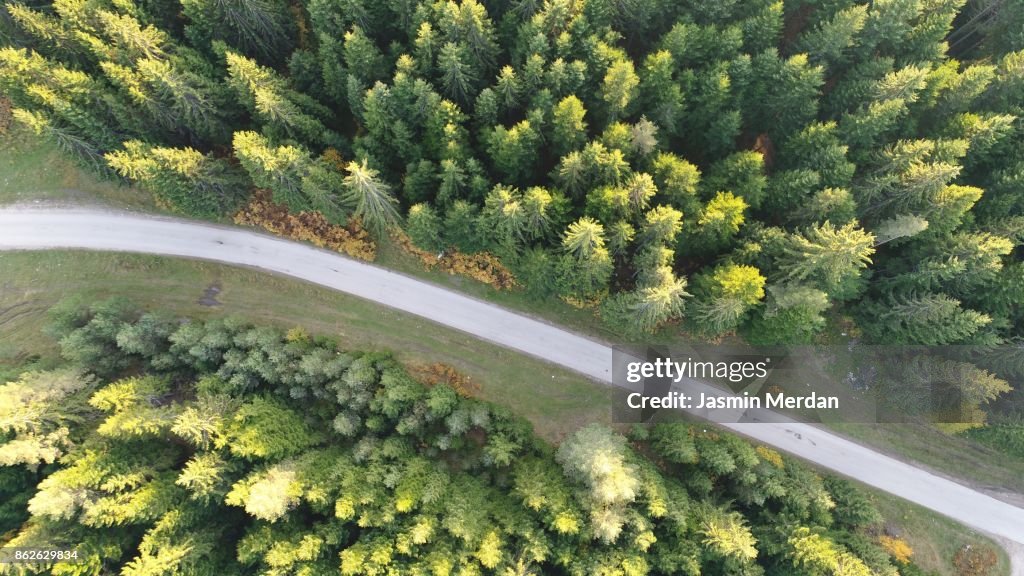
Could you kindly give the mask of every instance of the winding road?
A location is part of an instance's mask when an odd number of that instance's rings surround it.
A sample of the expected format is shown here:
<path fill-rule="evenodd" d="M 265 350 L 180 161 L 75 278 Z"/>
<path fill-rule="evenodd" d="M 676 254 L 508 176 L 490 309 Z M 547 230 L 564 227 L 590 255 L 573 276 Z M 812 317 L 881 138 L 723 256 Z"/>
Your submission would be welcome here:
<path fill-rule="evenodd" d="M 252 267 L 297 278 L 398 309 L 579 372 L 600 382 L 611 385 L 612 349 L 606 344 L 432 284 L 327 251 L 248 230 L 153 216 L 91 209 L 0 207 L 0 250 L 38 250 L 64 248 L 143 253 L 199 259 Z M 1014 560 L 1014 576 L 1024 574 L 1024 510 L 957 483 L 882 454 L 810 425 L 786 422 L 726 424 L 733 431 L 925 507 L 1004 541 Z"/>

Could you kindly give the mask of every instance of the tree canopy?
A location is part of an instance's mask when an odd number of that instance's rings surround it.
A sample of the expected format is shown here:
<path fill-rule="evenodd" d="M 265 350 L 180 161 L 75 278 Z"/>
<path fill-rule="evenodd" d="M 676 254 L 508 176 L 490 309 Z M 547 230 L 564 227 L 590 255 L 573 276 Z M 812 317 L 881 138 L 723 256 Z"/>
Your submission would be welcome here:
<path fill-rule="evenodd" d="M 266 190 L 292 212 L 317 212 L 341 227 L 354 217 L 380 238 L 402 227 L 423 251 L 489 252 L 518 277 L 523 290 L 593 309 L 619 334 L 632 337 L 682 325 L 716 337 L 730 332 L 788 334 L 809 342 L 822 330 L 825 309 L 854 320 L 872 340 L 924 343 L 921 329 L 899 328 L 880 314 L 880 303 L 956 303 L 975 329 L 947 331 L 944 342 L 1014 342 L 1023 336 L 1012 279 L 1024 234 L 1024 203 L 1021 199 L 1024 79 L 1021 11 L 982 2 L 745 0 L 716 1 L 549 1 L 187 0 L 178 11 L 156 1 L 9 3 L 0 8 L 0 88 L 18 122 L 100 173 L 138 183 L 170 208 L 209 219 L 231 213 Z M 780 294 L 800 295 L 804 305 L 782 308 L 771 292 L 745 302 L 716 295 L 707 280 L 730 264 L 761 277 Z"/>
<path fill-rule="evenodd" d="M 792 574 L 794 569 L 833 570 L 837 562 L 874 574 L 897 575 L 901 567 L 873 542 L 857 541 L 859 531 L 877 525 L 881 518 L 861 493 L 844 481 L 823 477 L 800 464 L 734 436 L 680 423 L 637 428 L 627 436 L 600 425 L 584 426 L 554 447 L 535 435 L 527 421 L 444 383 L 424 385 L 388 354 L 345 350 L 329 339 L 226 319 L 182 322 L 114 300 L 90 305 L 68 302 L 53 312 L 53 334 L 59 337 L 68 368 L 28 373 L 0 388 L 0 490 L 11 497 L 0 509 L 0 528 L 10 532 L 5 546 L 74 543 L 79 561 L 52 568 L 82 574 L 248 573 L 435 574 Z M 88 350 L 104 350 L 108 360 L 100 375 L 80 364 Z M 756 294 L 724 280 L 725 291 L 747 301 Z"/>

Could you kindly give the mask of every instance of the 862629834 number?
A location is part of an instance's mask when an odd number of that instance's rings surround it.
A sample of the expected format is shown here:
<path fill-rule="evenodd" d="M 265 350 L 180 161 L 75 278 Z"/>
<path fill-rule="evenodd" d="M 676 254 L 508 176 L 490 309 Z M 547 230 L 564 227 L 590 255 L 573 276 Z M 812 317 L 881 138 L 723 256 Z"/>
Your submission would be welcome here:
<path fill-rule="evenodd" d="M 17 547 L 0 548 L 0 564 L 6 563 L 11 564 L 36 563 L 46 564 L 60 562 L 75 562 L 79 560 L 79 553 L 77 549 L 71 548 Z"/>

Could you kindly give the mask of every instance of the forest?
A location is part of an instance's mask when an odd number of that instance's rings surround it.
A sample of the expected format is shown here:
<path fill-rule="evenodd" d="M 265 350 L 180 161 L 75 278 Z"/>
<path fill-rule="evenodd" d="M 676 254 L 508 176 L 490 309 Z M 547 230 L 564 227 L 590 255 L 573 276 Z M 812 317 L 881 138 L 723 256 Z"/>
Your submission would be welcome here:
<path fill-rule="evenodd" d="M 840 331 L 874 344 L 968 345 L 994 353 L 941 377 L 972 385 L 982 405 L 1024 377 L 1024 128 L 1024 2 L 993 0 L 11 0 L 0 4 L 0 113 L 97 173 L 138 187 L 181 216 L 264 225 L 363 258 L 373 257 L 369 239 L 405 242 L 428 258 L 477 257 L 497 285 L 593 311 L 612 332 L 630 340 L 668 332 L 706 341 L 736 335 L 752 344 L 803 344 Z M 516 415 L 447 384 L 424 385 L 387 354 L 340 349 L 332 340 L 232 320 L 184 321 L 114 300 L 65 303 L 52 311 L 53 331 L 67 364 L 0 385 L 0 538 L 11 546 L 46 541 L 77 545 L 81 562 L 53 567 L 54 574 L 195 574 L 622 575 L 662 574 L 913 576 L 924 574 L 858 488 L 726 433 L 678 422 L 622 431 L 588 425 L 552 447 Z M 1017 401 L 990 426 L 967 432 L 980 441 L 1024 454 L 1023 402 Z"/>
<path fill-rule="evenodd" d="M 112 179 L 136 184 L 171 212 L 256 226 L 370 260 L 376 243 L 395 242 L 427 264 L 525 294 L 529 302 L 553 299 L 593 312 L 616 339 L 639 340 L 654 335 L 713 341 L 736 336 L 753 345 L 828 343 L 840 334 L 867 344 L 970 345 L 996 356 L 942 377 L 960 387 L 969 371 L 984 386 L 971 410 L 1002 397 L 1024 377 L 1024 193 L 1024 129 L 1024 4 L 1000 0 L 462 0 L 30 0 L 0 7 L 0 104 L 16 125 L 56 144 L 71 158 Z M 986 416 L 1001 427 L 970 432 L 977 440 L 1021 453 L 1024 433 L 1019 398 Z"/>
<path fill-rule="evenodd" d="M 630 338 L 661 329 L 712 339 L 737 332 L 752 343 L 810 343 L 839 312 L 870 342 L 907 344 L 1020 344 L 1024 295 L 1021 110 L 1024 96 L 1024 6 L 1000 0 L 505 0 L 32 0 L 7 2 L 0 11 L 0 86 L 17 124 L 50 140 L 92 169 L 140 185 L 173 211 L 204 218 L 232 217 L 255 199 L 271 197 L 276 211 L 318 218 L 380 239 L 399 232 L 425 253 L 484 254 L 496 260 L 532 298 L 553 298 L 594 310 L 611 329 Z"/>
<path fill-rule="evenodd" d="M 639 576 L 643 575 L 922 576 L 905 541 L 887 532 L 872 501 L 850 482 L 821 474 L 764 446 L 755 446 L 731 434 L 681 422 L 635 427 L 626 434 L 595 424 L 580 428 L 555 447 L 534 435 L 528 422 L 449 383 L 422 384 L 387 354 L 342 350 L 330 339 L 227 319 L 192 321 L 141 310 L 122 298 L 90 303 L 70 298 L 51 310 L 51 335 L 59 341 L 64 365 L 27 373 L 0 387 L 0 529 L 12 546 L 46 543 L 75 549 L 78 561 L 53 565 L 0 564 L 0 573 L 135 576 L 173 574 L 503 575 Z"/>

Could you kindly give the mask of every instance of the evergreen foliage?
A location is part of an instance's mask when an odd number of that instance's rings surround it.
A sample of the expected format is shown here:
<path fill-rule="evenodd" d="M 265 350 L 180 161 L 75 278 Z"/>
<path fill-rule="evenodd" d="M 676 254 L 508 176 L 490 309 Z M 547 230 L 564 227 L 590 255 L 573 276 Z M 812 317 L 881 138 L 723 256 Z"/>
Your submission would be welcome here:
<path fill-rule="evenodd" d="M 153 0 L 6 4 L 0 14 L 0 90 L 11 102 L 16 123 L 56 143 L 83 164 L 145 186 L 170 208 L 205 218 L 230 214 L 253 188 L 265 188 L 293 211 L 317 211 L 336 225 L 355 215 L 379 236 L 399 225 L 424 249 L 490 253 L 521 275 L 523 290 L 595 309 L 617 332 L 636 336 L 685 324 L 712 336 L 735 330 L 761 341 L 812 340 L 828 307 L 860 324 L 874 342 L 980 341 L 995 343 L 1021 338 L 1019 258 L 1024 218 L 1021 114 L 1024 110 L 1024 49 L 1018 31 L 1023 12 L 1002 1 L 852 0 L 842 2 L 605 0 L 549 1 L 186 0 L 178 11 Z M 727 263 L 754 267 L 780 294 L 761 305 L 715 296 L 704 281 Z M 961 326 L 939 338 L 927 336 L 918 319 L 901 325 L 882 313 L 891 302 L 905 310 L 934 308 L 933 317 Z"/>
<path fill-rule="evenodd" d="M 529 425 L 500 407 L 462 396 L 443 382 L 429 387 L 417 382 L 388 354 L 345 351 L 329 340 L 226 320 L 183 322 L 137 311 L 120 301 L 85 306 L 68 303 L 54 312 L 54 330 L 68 359 L 82 359 L 81 350 L 108 348 L 108 366 L 122 366 L 99 379 L 78 369 L 31 373 L 0 387 L 0 491 L 11 496 L 0 509 L 0 523 L 15 529 L 5 547 L 72 539 L 80 554 L 80 563 L 56 566 L 80 574 L 234 573 L 451 574 L 619 574 L 784 573 L 793 565 L 831 573 L 837 564 L 860 567 L 870 560 L 879 573 L 896 574 L 898 569 L 871 541 L 847 548 L 857 528 L 875 526 L 881 519 L 866 498 L 845 482 L 825 478 L 778 454 L 735 437 L 684 424 L 664 424 L 638 430 L 629 438 L 602 426 L 583 427 L 553 448 L 532 434 Z M 740 290 L 745 301 L 758 295 Z"/>

